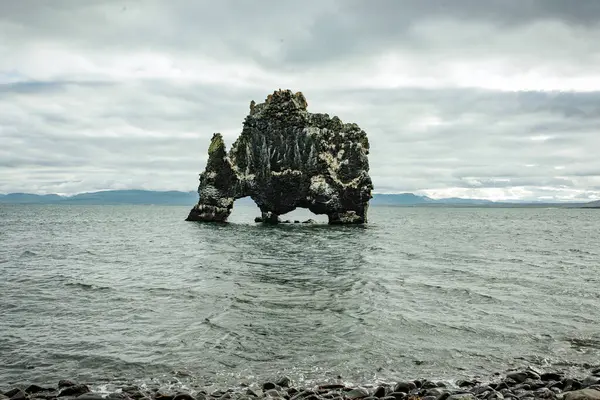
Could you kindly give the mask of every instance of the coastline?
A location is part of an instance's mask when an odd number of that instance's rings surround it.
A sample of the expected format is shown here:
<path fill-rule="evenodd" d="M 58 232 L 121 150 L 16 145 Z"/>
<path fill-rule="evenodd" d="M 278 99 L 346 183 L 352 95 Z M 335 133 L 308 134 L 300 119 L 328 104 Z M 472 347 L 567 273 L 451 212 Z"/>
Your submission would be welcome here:
<path fill-rule="evenodd" d="M 574 376 L 570 371 L 557 369 L 543 370 L 531 367 L 495 374 L 487 379 L 475 378 L 466 380 L 462 379 L 451 381 L 435 381 L 424 379 L 402 380 L 386 383 L 367 383 L 355 385 L 344 382 L 341 377 L 313 385 L 296 385 L 286 375 L 267 382 L 242 383 L 236 388 L 210 390 L 206 388 L 201 388 L 171 385 L 133 384 L 113 384 L 97 385 L 66 380 L 59 381 L 57 385 L 50 387 L 34 384 L 18 385 L 10 389 L 1 388 L 0 400 L 50 400 L 57 399 L 100 400 L 104 399 L 125 400 L 248 400 L 263 398 L 277 400 L 377 400 L 474 400 L 479 399 L 492 400 L 515 399 L 522 400 L 541 399 L 574 400 L 600 400 L 600 366 L 595 366 Z"/>

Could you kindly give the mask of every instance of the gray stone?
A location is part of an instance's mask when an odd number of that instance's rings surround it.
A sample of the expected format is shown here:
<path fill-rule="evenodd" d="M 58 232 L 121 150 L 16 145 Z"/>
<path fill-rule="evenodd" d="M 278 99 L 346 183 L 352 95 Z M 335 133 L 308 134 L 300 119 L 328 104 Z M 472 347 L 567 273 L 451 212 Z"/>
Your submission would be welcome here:
<path fill-rule="evenodd" d="M 23 391 L 19 389 L 19 391 L 15 394 L 11 396 L 10 395 L 10 400 L 23 400 L 27 399 L 27 394 Z"/>
<path fill-rule="evenodd" d="M 473 394 L 469 393 L 463 393 L 459 394 L 454 394 L 447 397 L 447 400 L 476 400 L 476 398 Z"/>
<path fill-rule="evenodd" d="M 600 377 L 594 376 L 587 376 L 582 382 L 582 386 L 585 388 L 592 385 L 600 384 Z"/>
<path fill-rule="evenodd" d="M 556 372 L 549 372 L 541 374 L 540 378 L 544 381 L 559 381 L 563 378 L 563 374 Z"/>
<path fill-rule="evenodd" d="M 4 396 L 8 397 L 10 399 L 23 399 L 27 397 L 26 393 L 20 388 L 14 388 L 4 393 Z"/>
<path fill-rule="evenodd" d="M 556 397 L 556 393 L 555 393 L 551 390 L 548 388 L 542 388 L 534 391 L 533 394 L 536 399 L 551 399 Z"/>
<path fill-rule="evenodd" d="M 9 400 L 10 398 L 6 396 L 5 395 L 0 393 L 0 400 Z"/>
<path fill-rule="evenodd" d="M 168 393 L 160 391 L 159 391 L 154 394 L 154 399 L 157 400 L 173 400 L 174 396 L 172 393 Z"/>
<path fill-rule="evenodd" d="M 524 371 L 519 371 L 521 372 L 516 372 L 508 374 L 507 373 L 507 378 L 510 379 L 511 379 L 517 383 L 523 383 L 529 377 L 528 373 Z"/>
<path fill-rule="evenodd" d="M 106 397 L 106 399 L 113 400 L 123 400 L 136 399 L 136 400 L 141 398 L 145 396 L 144 395 L 140 393 L 140 396 L 135 398 L 130 395 L 136 393 L 137 392 L 125 393 L 127 392 L 122 392 L 120 393 L 109 393 Z"/>
<path fill-rule="evenodd" d="M 90 390 L 86 385 L 78 384 L 77 385 L 69 386 L 62 389 L 59 393 L 57 397 L 63 397 L 67 396 L 72 397 L 76 397 L 86 393 L 90 392 Z"/>
<path fill-rule="evenodd" d="M 33 394 L 41 392 L 46 392 L 52 391 L 56 390 L 53 388 L 49 388 L 38 386 L 40 385 L 30 384 L 25 390 L 25 392 L 29 394 Z"/>
<path fill-rule="evenodd" d="M 417 388 L 414 382 L 398 382 L 394 387 L 394 392 L 399 392 L 408 393 L 412 390 L 416 389 Z"/>
<path fill-rule="evenodd" d="M 581 389 L 583 390 L 572 391 L 564 393 L 564 400 L 600 400 L 600 391 L 593 389 Z"/>
<path fill-rule="evenodd" d="M 399 392 L 393 391 L 395 392 L 390 393 L 386 398 L 390 397 L 396 400 L 402 400 L 406 398 L 407 396 L 407 394 L 403 392 Z"/>
<path fill-rule="evenodd" d="M 70 380 L 60 380 L 58 383 L 59 390 L 61 388 L 67 387 L 74 386 L 75 386 L 75 382 L 74 382 Z"/>
<path fill-rule="evenodd" d="M 290 90 L 279 90 L 268 96 L 265 102 L 260 104 L 251 103 L 250 114 L 246 117 L 241 134 L 227 153 L 221 134 L 214 134 L 208 151 L 209 155 L 205 171 L 200 175 L 199 202 L 189 213 L 187 220 L 225 222 L 231 213 L 234 201 L 239 198 L 250 196 L 261 210 L 261 221 L 265 223 L 279 223 L 279 216 L 300 207 L 308 209 L 314 213 L 327 215 L 330 224 L 361 224 L 367 222 L 367 209 L 373 187 L 370 176 L 368 159 L 369 145 L 366 133 L 355 124 L 345 124 L 337 117 L 330 118 L 327 114 L 313 114 L 308 112 L 306 100 L 301 92 L 293 94 Z"/>
<path fill-rule="evenodd" d="M 282 376 L 276 381 L 276 385 L 277 385 L 283 388 L 287 388 L 289 387 L 291 383 L 291 379 L 290 378 L 286 376 Z"/>
<path fill-rule="evenodd" d="M 366 389 L 361 387 L 357 387 L 357 388 L 351 390 L 345 393 L 344 396 L 348 399 L 352 400 L 353 399 L 359 399 L 367 397 L 369 397 L 369 393 Z"/>
<path fill-rule="evenodd" d="M 486 400 L 504 400 L 504 395 L 501 393 L 493 390 L 485 396 Z"/>
<path fill-rule="evenodd" d="M 375 391 L 373 395 L 374 397 L 381 398 L 385 397 L 386 393 L 386 388 L 382 386 L 379 386 Z"/>
<path fill-rule="evenodd" d="M 270 382 L 264 382 L 262 386 L 262 390 L 266 392 L 266 391 L 277 388 L 276 387 L 276 385 L 274 383 Z"/>

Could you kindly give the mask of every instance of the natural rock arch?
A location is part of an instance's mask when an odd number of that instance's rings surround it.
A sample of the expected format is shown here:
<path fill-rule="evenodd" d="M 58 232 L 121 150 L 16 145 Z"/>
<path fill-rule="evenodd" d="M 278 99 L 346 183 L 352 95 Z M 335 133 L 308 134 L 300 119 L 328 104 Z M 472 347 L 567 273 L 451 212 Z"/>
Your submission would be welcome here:
<path fill-rule="evenodd" d="M 367 211 L 373 185 L 370 177 L 368 160 L 369 144 L 366 133 L 353 123 L 344 123 L 337 117 L 330 118 L 327 114 L 313 114 L 308 112 L 306 99 L 302 93 L 293 93 L 289 90 L 279 90 L 268 96 L 265 102 L 260 104 L 250 102 L 250 113 L 245 119 L 242 132 L 228 153 L 221 134 L 214 133 L 208 151 L 209 155 L 205 171 L 200 175 L 199 202 L 190 212 L 187 221 L 226 221 L 231 212 L 235 200 L 249 195 L 261 210 L 263 223 L 278 223 L 280 216 L 299 207 L 308 209 L 316 214 L 327 214 L 330 224 L 354 224 L 367 222 Z"/>

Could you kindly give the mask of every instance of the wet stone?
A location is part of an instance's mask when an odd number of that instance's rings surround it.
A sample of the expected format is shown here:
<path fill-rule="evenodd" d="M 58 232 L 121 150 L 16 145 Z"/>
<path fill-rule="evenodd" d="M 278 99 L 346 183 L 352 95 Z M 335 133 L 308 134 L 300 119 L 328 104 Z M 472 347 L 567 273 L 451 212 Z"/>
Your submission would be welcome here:
<path fill-rule="evenodd" d="M 47 388 L 32 384 L 33 385 L 29 385 L 25 390 L 25 392 L 29 394 L 33 394 L 41 392 L 54 391 L 54 389 L 52 388 Z"/>
<path fill-rule="evenodd" d="M 323 390 L 328 390 L 345 389 L 345 386 L 341 384 L 324 384 L 318 386 L 318 389 Z"/>
<path fill-rule="evenodd" d="M 111 393 L 106 396 L 106 399 L 113 400 L 125 400 L 132 399 L 131 393 L 123 392 L 121 393 Z M 135 398 L 136 399 L 140 399 L 138 398 L 144 397 L 144 395 L 140 393 L 140 396 Z"/>
<path fill-rule="evenodd" d="M 58 383 L 59 390 L 61 388 L 75 386 L 75 382 L 74 382 L 70 380 L 60 380 Z"/>
<path fill-rule="evenodd" d="M 521 371 L 520 372 L 516 372 L 508 374 L 507 374 L 506 378 L 507 377 L 506 381 L 508 381 L 508 379 L 512 379 L 516 384 L 525 382 L 525 381 L 529 376 L 527 372 Z"/>
<path fill-rule="evenodd" d="M 26 396 L 26 394 L 19 388 L 14 388 L 4 393 L 4 397 L 5 396 L 9 398 L 12 398 L 21 394 L 22 393 L 25 398 Z"/>
<path fill-rule="evenodd" d="M 274 383 L 270 382 L 265 382 L 264 384 L 263 382 L 262 389 L 264 391 L 266 391 L 277 388 L 276 387 L 276 385 Z"/>
<path fill-rule="evenodd" d="M 473 394 L 469 393 L 460 393 L 462 394 L 457 394 L 451 395 L 447 397 L 447 400 L 475 400 L 476 398 Z"/>
<path fill-rule="evenodd" d="M 6 396 L 5 395 L 0 393 L 0 400 L 9 400 L 10 398 Z"/>
<path fill-rule="evenodd" d="M 553 391 L 547 388 L 540 388 L 542 389 L 535 390 L 533 393 L 535 398 L 538 399 L 550 399 L 555 397 L 557 395 Z"/>
<path fill-rule="evenodd" d="M 549 372 L 541 374 L 540 378 L 544 381 L 560 381 L 563 377 L 563 375 L 559 373 L 555 372 Z"/>
<path fill-rule="evenodd" d="M 314 396 L 314 392 L 310 390 L 305 390 L 298 393 L 291 398 L 291 400 L 295 400 L 304 399 L 310 396 Z"/>
<path fill-rule="evenodd" d="M 402 400 L 406 398 L 407 396 L 407 394 L 403 392 L 392 392 L 385 398 L 389 398 L 390 397 L 396 400 Z"/>
<path fill-rule="evenodd" d="M 350 400 L 354 399 L 358 399 L 362 398 L 369 397 L 369 393 L 366 389 L 359 387 L 354 389 L 353 389 L 345 393 L 345 397 Z"/>
<path fill-rule="evenodd" d="M 379 386 L 375 391 L 373 395 L 373 396 L 377 398 L 381 398 L 385 397 L 386 393 L 386 388 L 382 386 Z"/>
<path fill-rule="evenodd" d="M 424 380 L 421 385 L 421 388 L 426 389 L 432 389 L 438 387 L 438 385 L 434 382 L 426 380 Z"/>
<path fill-rule="evenodd" d="M 155 393 L 154 398 L 156 400 L 173 400 L 174 396 L 173 394 L 172 394 L 159 391 Z"/>
<path fill-rule="evenodd" d="M 289 387 L 291 383 L 291 379 L 290 378 L 286 376 L 282 376 L 276 381 L 276 385 L 277 385 L 283 388 L 287 388 Z"/>
<path fill-rule="evenodd" d="M 23 400 L 27 399 L 27 395 L 24 391 L 20 390 L 17 393 L 10 397 L 11 400 Z"/>
<path fill-rule="evenodd" d="M 587 387 L 594 385 L 600 384 L 600 377 L 594 376 L 588 376 L 582 381 L 582 385 L 584 388 Z"/>
<path fill-rule="evenodd" d="M 412 390 L 416 389 L 417 388 L 414 382 L 398 382 L 394 387 L 394 392 L 399 392 L 408 393 Z"/>
<path fill-rule="evenodd" d="M 488 393 L 485 397 L 486 400 L 502 400 L 505 398 L 503 394 L 499 392 L 495 391 L 492 390 L 492 391 Z"/>
<path fill-rule="evenodd" d="M 566 392 L 569 391 L 576 391 L 583 388 L 581 382 L 575 379 L 568 378 L 563 381 L 564 382 L 564 386 L 563 390 Z"/>

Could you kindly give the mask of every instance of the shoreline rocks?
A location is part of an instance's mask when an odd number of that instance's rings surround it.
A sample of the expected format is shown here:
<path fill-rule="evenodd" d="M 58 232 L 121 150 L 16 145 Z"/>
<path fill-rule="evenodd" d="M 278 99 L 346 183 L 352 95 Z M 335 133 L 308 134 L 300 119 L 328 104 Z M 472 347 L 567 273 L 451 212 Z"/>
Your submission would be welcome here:
<path fill-rule="evenodd" d="M 61 381 L 56 388 L 43 387 L 34 384 L 13 388 L 4 392 L 0 391 L 0 400 L 103 400 L 252 400 L 260 399 L 277 400 L 509 400 L 530 400 L 535 399 L 554 400 L 600 400 L 600 381 L 597 370 L 589 371 L 585 377 L 570 377 L 560 371 L 540 372 L 529 368 L 497 376 L 489 381 L 471 380 L 460 380 L 453 382 L 436 382 L 425 379 L 403 380 L 388 384 L 350 386 L 343 383 L 326 383 L 309 387 L 295 386 L 290 378 L 284 376 L 272 381 L 267 381 L 253 388 L 244 383 L 237 389 L 218 390 L 210 392 L 204 389 L 183 391 L 171 391 L 156 387 L 150 388 L 133 385 L 123 386 L 110 393 L 100 393 L 91 391 L 87 385 L 68 381 Z"/>

